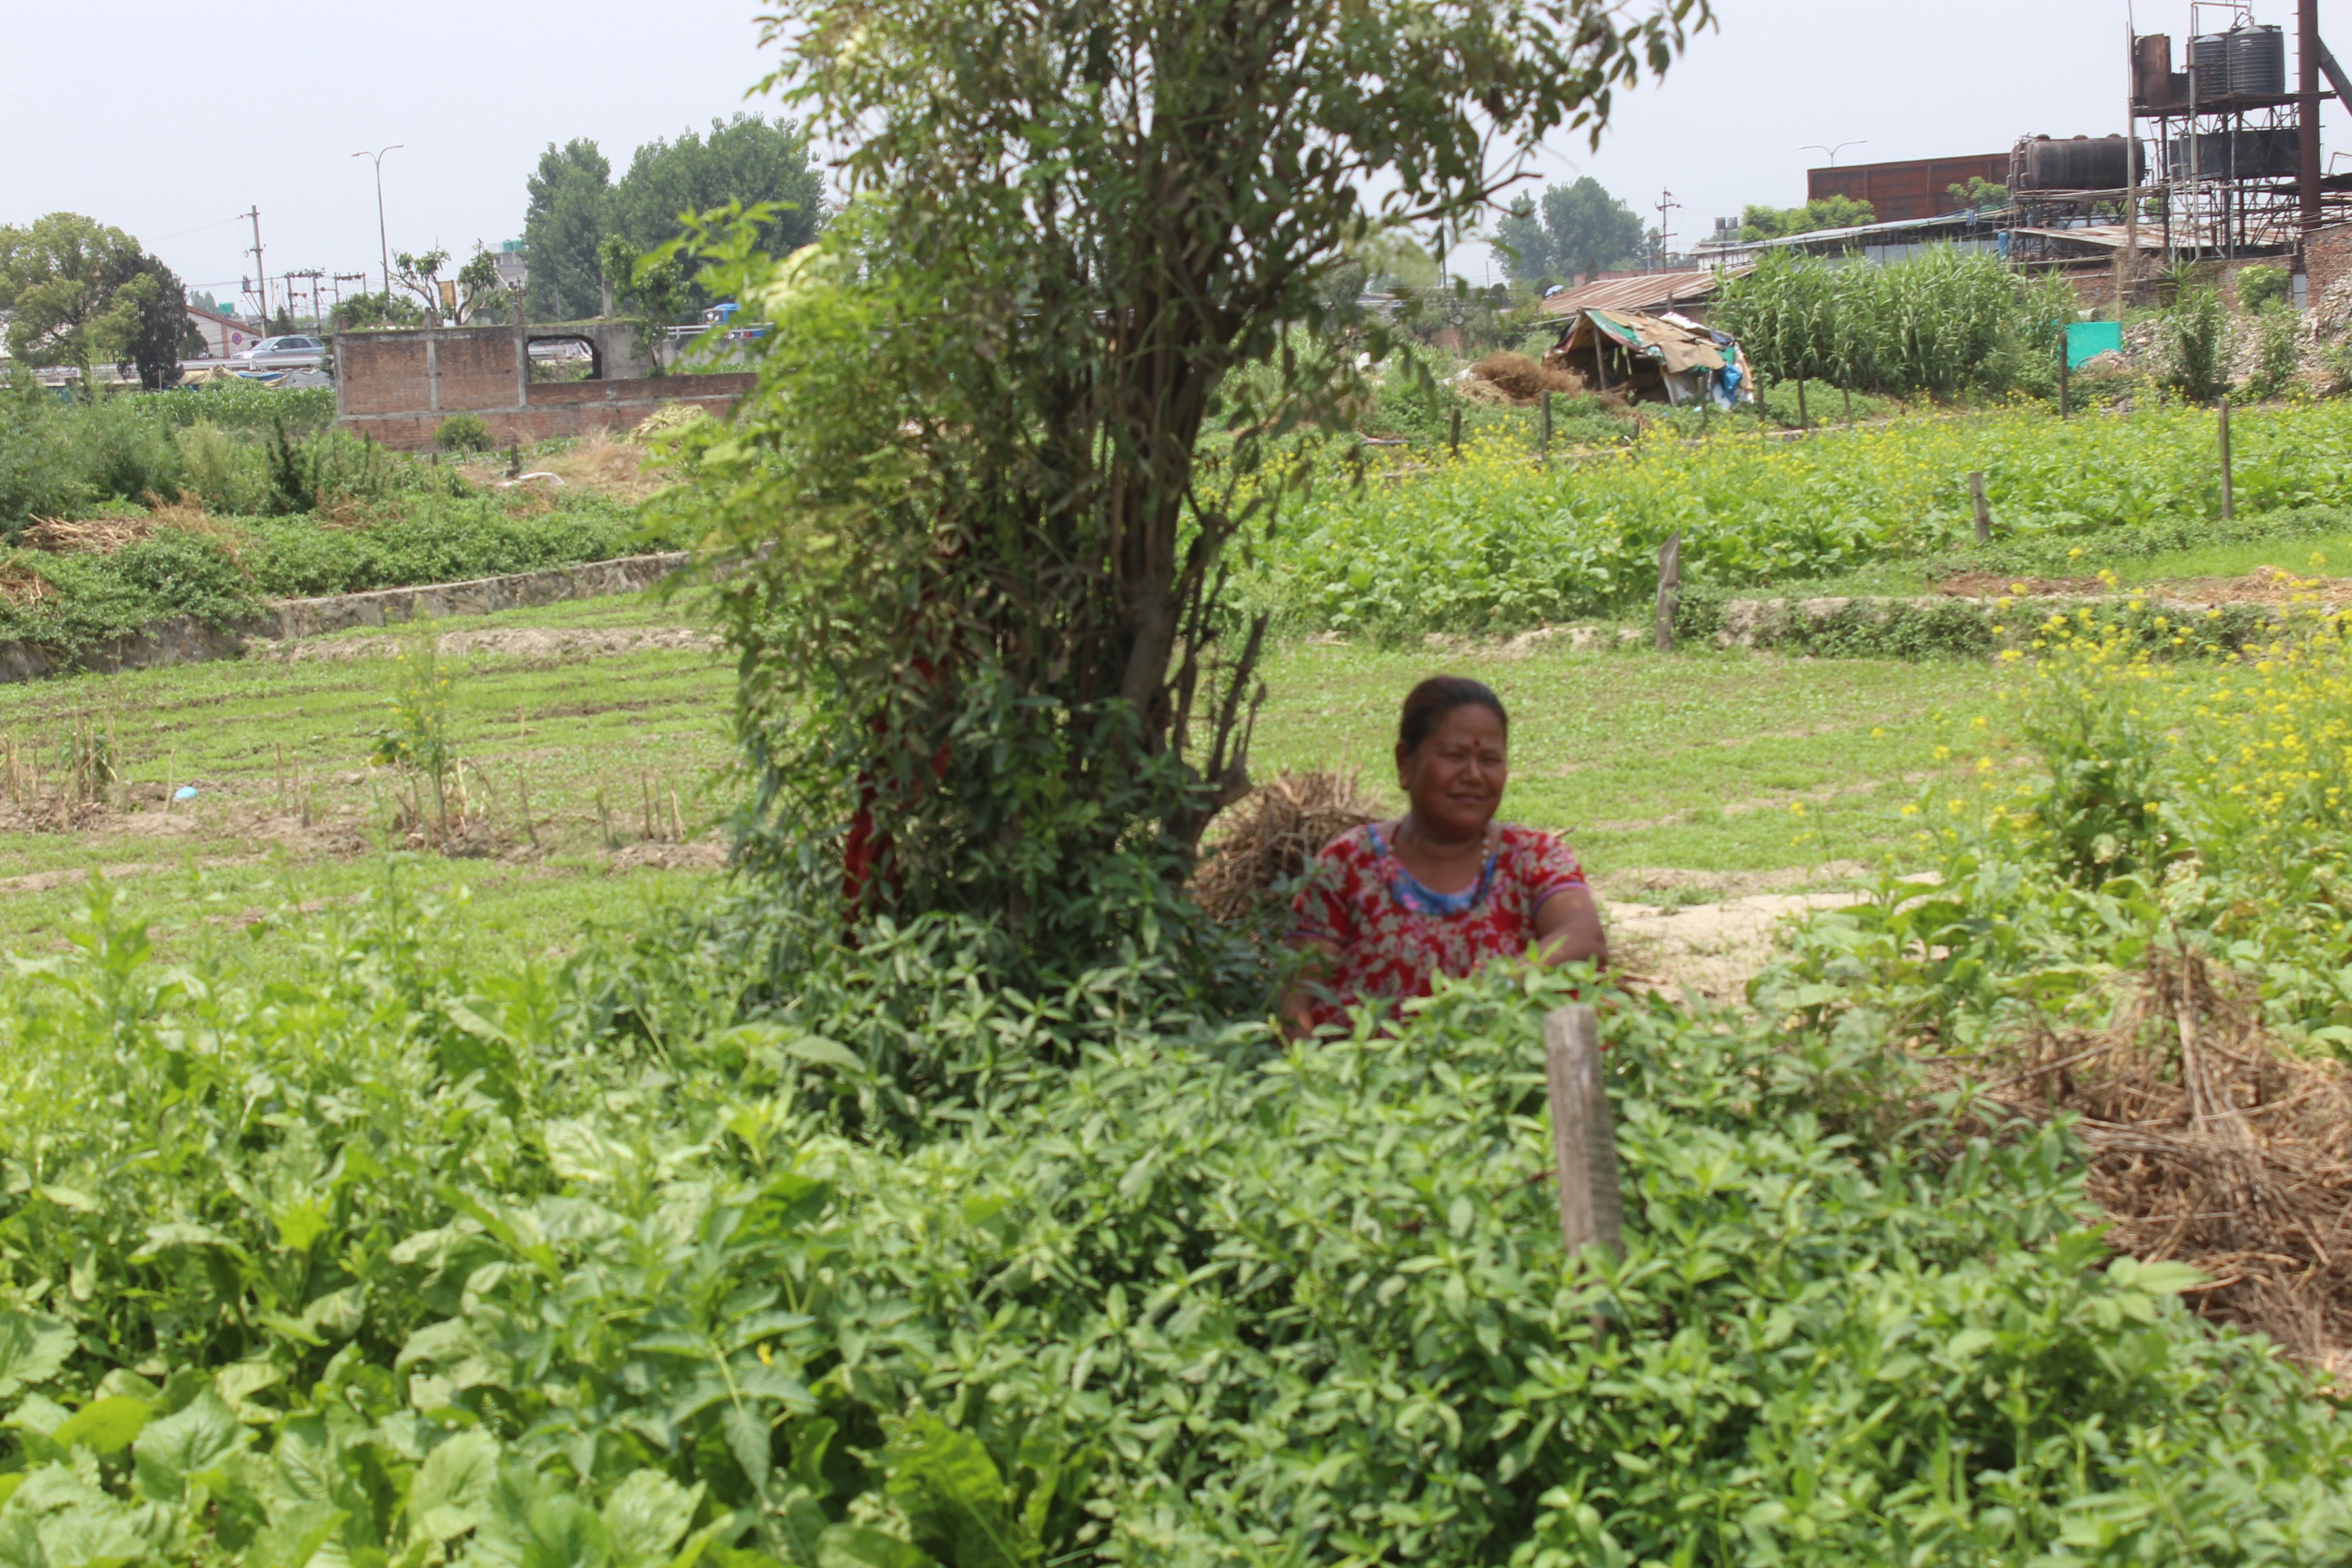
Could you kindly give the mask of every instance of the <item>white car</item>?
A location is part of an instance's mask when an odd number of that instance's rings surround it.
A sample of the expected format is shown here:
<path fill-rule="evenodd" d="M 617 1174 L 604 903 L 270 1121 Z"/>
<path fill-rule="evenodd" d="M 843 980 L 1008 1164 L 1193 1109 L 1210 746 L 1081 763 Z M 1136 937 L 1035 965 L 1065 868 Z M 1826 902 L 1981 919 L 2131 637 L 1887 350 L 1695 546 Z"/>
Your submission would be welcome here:
<path fill-rule="evenodd" d="M 325 342 L 317 336 L 293 334 L 268 337 L 231 356 L 232 363 L 258 369 L 319 368 L 323 365 L 327 351 Z"/>

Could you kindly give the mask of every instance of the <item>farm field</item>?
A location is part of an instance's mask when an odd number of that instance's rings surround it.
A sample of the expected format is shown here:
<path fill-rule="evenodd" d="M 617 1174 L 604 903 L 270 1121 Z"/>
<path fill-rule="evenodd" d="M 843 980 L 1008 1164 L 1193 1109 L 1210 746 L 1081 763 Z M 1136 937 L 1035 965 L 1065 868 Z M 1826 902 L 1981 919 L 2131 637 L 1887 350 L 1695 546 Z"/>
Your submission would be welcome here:
<path fill-rule="evenodd" d="M 1351 769 L 1389 796 L 1395 704 L 1413 680 L 1442 668 L 1494 682 L 1516 715 L 1511 816 L 1568 833 L 1612 897 L 1666 900 L 1835 885 L 1900 841 L 1899 807 L 1927 777 L 1916 760 L 1986 706 L 1995 679 L 1988 667 L 1868 660 L 1799 662 L 1754 654 L 1662 658 L 1645 651 L 1507 653 L 1287 645 L 1270 666 L 1256 767 Z M 348 633 L 297 645 L 295 655 L 0 687 L 0 727 L 27 784 L 37 756 L 55 790 L 57 760 L 78 725 L 113 733 L 133 809 L 121 810 L 121 791 L 71 827 L 0 801 L 0 948 L 42 952 L 80 917 L 92 868 L 121 883 L 127 905 L 157 913 L 156 940 L 169 952 L 281 908 L 354 898 L 383 883 L 384 854 L 404 847 L 388 828 L 384 777 L 365 763 L 386 714 L 396 633 Z M 465 922 L 479 940 L 525 952 L 569 945 L 587 925 L 629 925 L 645 901 L 675 901 L 721 864 L 731 668 L 684 605 L 633 595 L 442 623 L 457 748 L 488 820 L 484 840 L 467 857 L 403 854 L 404 878 L 420 892 L 467 889 Z M 537 844 L 521 831 L 518 784 L 528 791 Z M 165 786 L 198 792 L 165 810 Z"/>

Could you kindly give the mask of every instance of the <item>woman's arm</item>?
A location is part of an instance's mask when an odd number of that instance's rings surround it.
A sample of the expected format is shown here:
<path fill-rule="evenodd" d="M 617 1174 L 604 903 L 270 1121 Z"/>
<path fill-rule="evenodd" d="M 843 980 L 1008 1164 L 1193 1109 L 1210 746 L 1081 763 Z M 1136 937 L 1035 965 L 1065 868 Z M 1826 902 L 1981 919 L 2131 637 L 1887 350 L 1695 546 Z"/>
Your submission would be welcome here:
<path fill-rule="evenodd" d="M 1328 980 L 1331 964 L 1341 953 L 1337 942 L 1305 937 L 1293 938 L 1288 945 L 1300 952 L 1302 957 L 1279 1002 L 1278 1011 L 1285 1035 L 1291 1039 L 1304 1039 L 1312 1030 L 1310 990 Z"/>
<path fill-rule="evenodd" d="M 1562 888 L 1546 899 L 1536 913 L 1538 961 L 1552 965 L 1589 959 L 1601 970 L 1608 968 L 1606 938 L 1595 901 L 1587 887 Z"/>

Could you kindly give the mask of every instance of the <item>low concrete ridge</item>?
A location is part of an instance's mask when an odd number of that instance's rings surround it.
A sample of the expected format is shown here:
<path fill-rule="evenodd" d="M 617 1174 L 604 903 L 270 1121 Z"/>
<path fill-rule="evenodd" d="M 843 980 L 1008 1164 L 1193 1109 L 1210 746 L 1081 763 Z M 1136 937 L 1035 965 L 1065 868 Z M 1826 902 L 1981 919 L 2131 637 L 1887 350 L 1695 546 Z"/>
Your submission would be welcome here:
<path fill-rule="evenodd" d="M 0 642 L 0 682 L 19 682 L 79 670 L 104 672 L 239 658 L 251 639 L 279 641 L 363 627 L 380 627 L 418 618 L 482 616 L 508 609 L 638 592 L 685 565 L 690 557 L 684 552 L 668 552 L 472 580 L 272 602 L 260 616 L 231 627 L 212 626 L 187 616 L 159 620 L 78 653 L 28 641 Z"/>

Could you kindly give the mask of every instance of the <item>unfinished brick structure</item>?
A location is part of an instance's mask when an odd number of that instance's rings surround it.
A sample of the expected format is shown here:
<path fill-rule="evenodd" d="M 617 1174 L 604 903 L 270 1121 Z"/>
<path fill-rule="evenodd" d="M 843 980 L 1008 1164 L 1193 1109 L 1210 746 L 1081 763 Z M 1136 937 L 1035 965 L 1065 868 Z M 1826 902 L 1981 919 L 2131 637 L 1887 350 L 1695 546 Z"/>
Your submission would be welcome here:
<path fill-rule="evenodd" d="M 342 426 L 398 449 L 427 448 L 446 418 L 459 412 L 478 415 L 499 444 L 573 437 L 599 428 L 629 429 L 662 406 L 683 403 L 723 414 L 753 383 L 749 374 L 646 375 L 649 365 L 627 323 L 597 322 L 541 325 L 522 324 L 338 333 L 332 337 L 338 420 Z M 591 353 L 592 378 L 582 381 L 531 383 L 530 345 L 544 342 L 582 342 Z"/>

